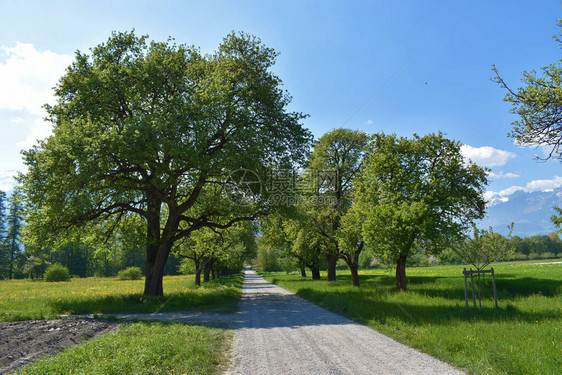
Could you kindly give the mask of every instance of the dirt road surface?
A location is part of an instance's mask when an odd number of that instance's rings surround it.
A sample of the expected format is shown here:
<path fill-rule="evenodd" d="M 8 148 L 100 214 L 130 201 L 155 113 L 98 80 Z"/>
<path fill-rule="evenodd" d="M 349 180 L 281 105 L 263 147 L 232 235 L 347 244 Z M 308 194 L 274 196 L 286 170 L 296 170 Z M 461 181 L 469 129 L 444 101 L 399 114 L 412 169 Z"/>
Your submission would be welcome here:
<path fill-rule="evenodd" d="M 268 282 L 253 271 L 246 271 L 244 287 L 231 354 L 231 367 L 226 374 L 355 374 L 462 374 L 464 373 L 428 355 L 401 344 L 375 331 L 306 301 L 282 288 Z"/>
<path fill-rule="evenodd" d="M 119 328 L 120 324 L 110 322 L 88 319 L 65 319 L 63 320 L 51 320 L 8 322 L 0 322 L 0 374 L 6 374 L 16 370 L 21 367 L 32 362 L 39 357 L 52 355 L 81 342 L 86 339 L 93 338 L 113 331 Z"/>

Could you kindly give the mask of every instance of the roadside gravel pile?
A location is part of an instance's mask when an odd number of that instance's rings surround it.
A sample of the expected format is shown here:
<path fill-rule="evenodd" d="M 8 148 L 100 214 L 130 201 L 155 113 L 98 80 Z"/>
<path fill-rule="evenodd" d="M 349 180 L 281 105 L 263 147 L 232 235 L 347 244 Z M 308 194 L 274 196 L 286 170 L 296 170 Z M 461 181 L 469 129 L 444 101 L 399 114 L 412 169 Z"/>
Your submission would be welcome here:
<path fill-rule="evenodd" d="M 63 320 L 48 320 L 9 322 L 0 322 L 0 374 L 10 373 L 31 362 L 40 356 L 52 355 L 85 340 L 111 332 L 118 329 L 121 325 L 113 322 L 85 319 L 65 319 Z"/>

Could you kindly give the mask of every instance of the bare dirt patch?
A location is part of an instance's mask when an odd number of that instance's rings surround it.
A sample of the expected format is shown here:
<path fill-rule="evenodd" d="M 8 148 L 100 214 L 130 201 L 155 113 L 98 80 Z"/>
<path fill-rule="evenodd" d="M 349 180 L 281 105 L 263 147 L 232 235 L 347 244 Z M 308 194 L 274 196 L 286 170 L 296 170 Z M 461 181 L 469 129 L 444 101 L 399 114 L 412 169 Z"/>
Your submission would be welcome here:
<path fill-rule="evenodd" d="M 0 374 L 6 374 L 12 372 L 36 359 L 41 356 L 49 356 L 61 351 L 68 347 L 75 345 L 86 339 L 93 338 L 117 330 L 121 325 L 114 322 L 90 319 L 64 319 L 62 320 L 46 320 L 11 322 L 0 322 Z"/>

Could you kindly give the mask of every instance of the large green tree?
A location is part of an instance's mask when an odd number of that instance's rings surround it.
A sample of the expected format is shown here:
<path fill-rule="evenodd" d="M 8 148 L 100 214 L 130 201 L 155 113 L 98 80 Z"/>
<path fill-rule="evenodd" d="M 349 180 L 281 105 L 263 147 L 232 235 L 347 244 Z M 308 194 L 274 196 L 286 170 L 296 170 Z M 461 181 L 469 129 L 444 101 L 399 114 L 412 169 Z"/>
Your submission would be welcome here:
<path fill-rule="evenodd" d="M 470 162 L 466 165 L 460 150 L 460 143 L 447 139 L 440 133 L 421 137 L 414 135 L 411 139 L 382 133 L 373 135 L 368 147 L 363 168 L 354 181 L 354 203 L 359 214 L 364 220 L 362 227 L 363 238 L 370 250 L 387 261 L 396 263 L 396 290 L 406 290 L 406 261 L 418 244 L 434 254 L 459 240 L 475 219 L 481 219 L 485 212 L 485 203 L 482 193 L 487 182 L 485 169 Z"/>
<path fill-rule="evenodd" d="M 146 226 L 146 279 L 144 293 L 148 295 L 163 295 L 162 282 L 163 270 L 175 242 L 202 228 L 225 229 L 240 221 L 252 219 L 271 207 L 259 182 L 265 181 L 266 169 L 271 166 L 290 166 L 304 159 L 312 136 L 300 124 L 303 114 L 286 111 L 291 97 L 280 88 L 281 80 L 270 71 L 278 53 L 264 46 L 256 37 L 241 33 L 227 35 L 215 53 L 203 56 L 196 48 L 169 42 L 150 42 L 131 33 L 113 33 L 106 42 L 92 49 L 90 55 L 79 52 L 55 88 L 57 104 L 45 107 L 54 126 L 53 135 L 23 154 L 29 172 L 19 177 L 30 205 L 29 221 L 39 242 L 45 241 L 51 233 L 92 221 L 117 220 L 131 213 L 142 217 Z M 235 171 L 251 171 L 253 184 L 247 183 L 246 174 Z"/>
<path fill-rule="evenodd" d="M 336 263 L 339 258 L 344 259 L 351 270 L 353 283 L 358 286 L 357 268 L 358 256 L 363 248 L 362 244 L 351 245 L 351 241 L 346 242 L 348 246 L 341 246 L 337 233 L 341 227 L 342 217 L 349 209 L 352 203 L 351 194 L 352 181 L 361 166 L 364 148 L 368 140 L 368 136 L 361 131 L 339 128 L 325 134 L 315 143 L 304 178 L 305 188 L 304 210 L 318 233 L 322 238 L 324 243 L 323 248 L 325 252 L 328 268 L 327 277 L 328 281 L 334 281 L 336 277 Z"/>

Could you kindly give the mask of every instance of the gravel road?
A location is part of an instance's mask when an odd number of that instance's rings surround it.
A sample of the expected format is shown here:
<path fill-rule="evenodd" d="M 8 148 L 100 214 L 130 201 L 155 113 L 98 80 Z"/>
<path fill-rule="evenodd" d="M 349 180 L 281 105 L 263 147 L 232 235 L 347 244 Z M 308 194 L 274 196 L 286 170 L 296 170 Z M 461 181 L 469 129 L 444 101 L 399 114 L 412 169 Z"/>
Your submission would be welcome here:
<path fill-rule="evenodd" d="M 463 374 L 462 372 L 430 356 L 401 344 L 375 331 L 306 301 L 282 288 L 268 282 L 253 271 L 246 271 L 243 292 L 231 354 L 231 366 L 227 374 L 366 374 Z"/>

